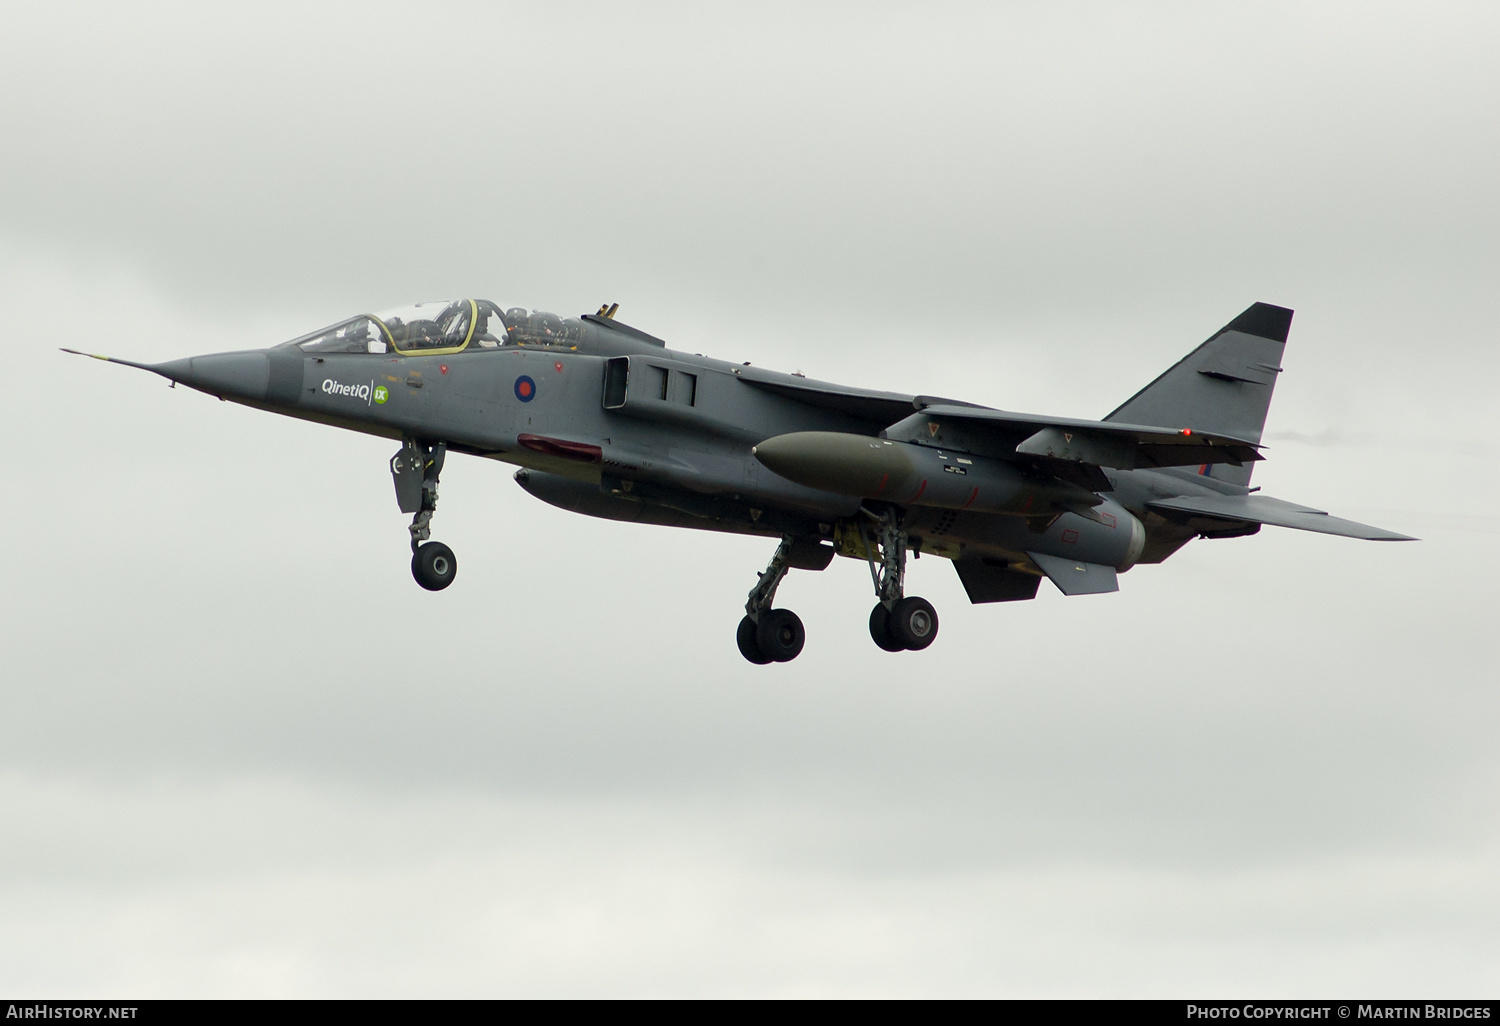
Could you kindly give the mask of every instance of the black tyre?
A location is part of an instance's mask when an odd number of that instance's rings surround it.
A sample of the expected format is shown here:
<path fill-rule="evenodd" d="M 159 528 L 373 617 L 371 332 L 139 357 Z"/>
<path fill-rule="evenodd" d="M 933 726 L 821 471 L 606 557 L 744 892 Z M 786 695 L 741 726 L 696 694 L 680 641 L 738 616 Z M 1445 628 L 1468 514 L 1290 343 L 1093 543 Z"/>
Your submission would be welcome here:
<path fill-rule="evenodd" d="M 870 616 L 869 627 L 871 636 L 878 647 L 887 652 L 897 652 L 903 650 L 903 645 L 892 636 L 889 625 L 889 613 L 883 604 L 877 604 L 873 609 Z"/>
<path fill-rule="evenodd" d="M 785 609 L 773 609 L 761 614 L 757 632 L 757 639 L 760 650 L 773 661 L 784 662 L 792 660 L 801 652 L 805 642 L 805 630 L 797 614 Z"/>
<path fill-rule="evenodd" d="M 736 639 L 739 650 L 746 660 L 753 664 L 760 665 L 768 664 L 773 660 L 761 651 L 757 637 L 758 625 L 747 616 L 740 621 L 737 631 Z"/>
<path fill-rule="evenodd" d="M 430 591 L 439 591 L 451 584 L 456 574 L 456 560 L 451 549 L 443 543 L 430 542 L 420 546 L 413 556 L 411 566 L 413 576 L 419 585 Z"/>
<path fill-rule="evenodd" d="M 924 599 L 917 597 L 906 597 L 896 602 L 890 611 L 889 628 L 892 637 L 908 650 L 923 650 L 931 644 L 938 632 L 938 618 L 933 606 Z"/>

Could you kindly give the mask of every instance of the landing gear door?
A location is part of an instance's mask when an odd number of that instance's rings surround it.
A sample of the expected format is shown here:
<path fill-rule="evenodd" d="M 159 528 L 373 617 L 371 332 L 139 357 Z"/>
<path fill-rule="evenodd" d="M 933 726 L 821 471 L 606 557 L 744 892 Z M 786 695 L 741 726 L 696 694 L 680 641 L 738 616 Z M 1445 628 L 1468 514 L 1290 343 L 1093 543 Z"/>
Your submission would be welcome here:
<path fill-rule="evenodd" d="M 421 510 L 424 469 L 421 453 L 413 445 L 405 445 L 392 459 L 390 464 L 399 508 L 402 513 L 416 513 Z"/>

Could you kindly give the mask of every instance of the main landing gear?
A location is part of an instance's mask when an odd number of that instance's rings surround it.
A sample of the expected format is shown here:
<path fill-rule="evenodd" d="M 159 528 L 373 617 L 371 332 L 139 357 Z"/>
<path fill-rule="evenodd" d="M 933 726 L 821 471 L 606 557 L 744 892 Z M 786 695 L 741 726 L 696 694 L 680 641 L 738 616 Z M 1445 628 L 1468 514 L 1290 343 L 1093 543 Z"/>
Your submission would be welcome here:
<path fill-rule="evenodd" d="M 772 609 L 776 591 L 789 569 L 794 540 L 787 536 L 782 540 L 765 571 L 761 573 L 757 585 L 751 590 L 746 605 L 746 614 L 738 626 L 736 638 L 740 652 L 751 663 L 762 665 L 774 662 L 787 662 L 799 656 L 805 641 L 805 631 L 799 617 L 788 609 Z"/>
<path fill-rule="evenodd" d="M 933 643 L 938 631 L 938 617 L 932 604 L 923 598 L 904 595 L 904 572 L 908 538 L 900 528 L 899 515 L 892 509 L 877 514 L 863 508 L 857 526 L 860 544 L 869 566 L 878 601 L 868 620 L 871 637 L 880 648 L 890 652 L 923 650 Z M 789 568 L 824 569 L 833 556 L 833 549 L 818 543 L 816 539 L 784 538 L 747 599 L 746 614 L 737 627 L 736 640 L 741 654 L 752 664 L 792 661 L 803 650 L 805 631 L 799 618 L 789 610 L 772 608 L 775 594 Z"/>
<path fill-rule="evenodd" d="M 446 443 L 438 442 L 430 445 L 408 438 L 390 463 L 399 506 L 402 512 L 416 514 L 409 528 L 412 552 L 411 571 L 418 584 L 429 591 L 439 591 L 451 584 L 456 574 L 456 559 L 450 547 L 440 542 L 430 542 L 430 525 L 438 499 L 438 483 L 446 451 Z"/>
<path fill-rule="evenodd" d="M 868 530 L 864 520 L 859 521 L 859 531 L 878 601 L 870 614 L 869 631 L 876 645 L 885 651 L 923 650 L 935 640 L 939 627 L 936 611 L 930 602 L 916 596 L 904 596 L 904 573 L 908 539 L 894 511 L 886 510 L 878 515 L 862 509 L 861 513 L 874 522 Z M 877 565 L 875 558 L 877 551 L 881 558 Z"/>

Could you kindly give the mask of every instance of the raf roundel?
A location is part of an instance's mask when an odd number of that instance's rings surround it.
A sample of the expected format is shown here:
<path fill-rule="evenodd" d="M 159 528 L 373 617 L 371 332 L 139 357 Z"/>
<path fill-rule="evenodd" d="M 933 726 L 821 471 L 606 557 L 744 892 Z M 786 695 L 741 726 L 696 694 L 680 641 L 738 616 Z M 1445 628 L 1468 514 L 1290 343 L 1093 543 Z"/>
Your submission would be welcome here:
<path fill-rule="evenodd" d="M 536 395 L 536 384 L 530 376 L 522 375 L 515 380 L 514 390 L 516 397 L 523 402 L 530 402 Z"/>

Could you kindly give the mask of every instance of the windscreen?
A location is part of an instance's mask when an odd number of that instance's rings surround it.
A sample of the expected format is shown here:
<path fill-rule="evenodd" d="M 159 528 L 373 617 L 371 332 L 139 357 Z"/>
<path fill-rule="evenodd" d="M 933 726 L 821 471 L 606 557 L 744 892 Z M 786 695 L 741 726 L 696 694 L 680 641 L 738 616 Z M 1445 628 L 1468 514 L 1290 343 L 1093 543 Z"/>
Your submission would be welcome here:
<path fill-rule="evenodd" d="M 324 330 L 305 340 L 295 342 L 305 353 L 387 353 L 388 347 L 383 331 L 367 316 L 361 316 Z"/>

